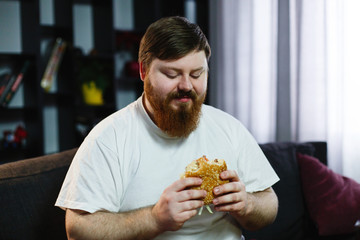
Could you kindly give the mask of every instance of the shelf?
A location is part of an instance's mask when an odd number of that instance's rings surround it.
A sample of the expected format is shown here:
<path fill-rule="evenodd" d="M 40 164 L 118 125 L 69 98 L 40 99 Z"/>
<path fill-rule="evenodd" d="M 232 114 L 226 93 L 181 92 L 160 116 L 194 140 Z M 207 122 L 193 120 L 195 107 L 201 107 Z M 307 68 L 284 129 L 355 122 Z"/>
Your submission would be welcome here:
<path fill-rule="evenodd" d="M 31 54 L 27 54 L 9 53 L 0 53 L 0 64 L 6 63 L 9 64 L 13 64 L 18 65 L 24 61 L 26 60 L 30 60 L 34 61 L 35 57 L 35 55 Z"/>
<path fill-rule="evenodd" d="M 84 105 L 78 105 L 75 110 L 76 112 L 76 117 L 81 118 L 104 118 L 116 111 L 115 104 L 107 104 L 99 106 L 93 106 L 82 104 Z"/>
<path fill-rule="evenodd" d="M 17 118 L 21 118 L 28 114 L 29 113 L 34 113 L 35 110 L 36 112 L 36 108 L 34 107 L 10 107 L 12 108 L 4 107 L 0 107 L 0 112 L 1 120 L 12 119 Z"/>
<path fill-rule="evenodd" d="M 106 53 L 99 53 L 95 51 L 91 54 L 93 55 L 89 55 L 77 54 L 74 56 L 75 60 L 88 61 L 113 61 L 114 56 L 112 55 L 114 54 Z"/>
<path fill-rule="evenodd" d="M 159 0 L 133 0 L 133 10 L 134 30 L 117 30 L 114 26 L 114 22 L 119 11 L 114 11 L 115 1 L 103 0 L 55 0 L 52 5 L 53 25 L 41 25 L 40 0 L 18 0 L 20 7 L 19 11 L 20 23 L 21 53 L 0 53 L 0 64 L 7 65 L 16 71 L 20 70 L 25 60 L 30 59 L 32 64 L 23 83 L 23 107 L 0 108 L 0 124 L 6 123 L 15 124 L 19 122 L 24 124 L 28 135 L 25 148 L 0 150 L 0 155 L 10 161 L 18 159 L 46 154 L 45 143 L 53 140 L 58 143 L 59 151 L 79 146 L 84 137 L 84 132 L 80 133 L 78 128 L 85 128 L 87 133 L 98 122 L 116 111 L 118 102 L 130 92 L 132 96 L 136 93 L 137 97 L 143 93 L 143 83 L 137 74 L 137 68 L 135 64 L 126 69 L 133 69 L 123 73 L 122 64 L 131 61 L 136 62 L 140 40 L 145 32 L 146 27 L 155 20 L 165 16 L 174 15 L 183 15 L 184 0 L 177 1 Z M 104 105 L 100 106 L 84 105 L 79 80 L 80 67 L 93 62 L 98 62 L 104 66 L 109 85 L 104 92 Z M 45 47 L 58 37 L 63 38 L 68 44 L 58 69 L 55 92 L 46 93 L 41 87 L 40 83 L 52 51 L 51 45 Z M 74 11 L 74 4 L 83 4 L 90 5 L 91 14 L 87 14 L 88 6 L 79 6 L 79 9 L 86 10 L 83 17 L 83 11 Z M 49 137 L 49 130 L 45 127 L 53 125 L 58 129 L 58 135 Z M 93 49 L 89 55 L 82 54 L 90 48 Z M 87 39 L 83 41 L 79 40 L 79 36 Z M 135 77 L 124 76 L 133 73 Z M 0 20 L 8 19 L 0 16 Z M 82 24 L 83 20 L 90 24 Z M 124 77 L 118 78 L 122 73 Z"/>
<path fill-rule="evenodd" d="M 0 61 L 8 60 L 12 61 L 11 60 L 17 59 L 15 58 L 22 59 L 26 58 L 27 57 L 21 54 L 13 53 L 1 53 L 0 56 Z"/>
<path fill-rule="evenodd" d="M 65 106 L 69 106 L 73 107 L 75 101 L 75 97 L 73 93 L 63 93 L 59 92 L 61 93 L 45 93 L 44 96 L 44 105 L 47 106 L 54 105 Z"/>
<path fill-rule="evenodd" d="M 72 39 L 72 29 L 66 28 L 67 27 L 53 26 L 41 26 L 40 29 L 40 33 L 41 37 L 47 38 L 54 38 L 61 37 L 65 39 Z"/>

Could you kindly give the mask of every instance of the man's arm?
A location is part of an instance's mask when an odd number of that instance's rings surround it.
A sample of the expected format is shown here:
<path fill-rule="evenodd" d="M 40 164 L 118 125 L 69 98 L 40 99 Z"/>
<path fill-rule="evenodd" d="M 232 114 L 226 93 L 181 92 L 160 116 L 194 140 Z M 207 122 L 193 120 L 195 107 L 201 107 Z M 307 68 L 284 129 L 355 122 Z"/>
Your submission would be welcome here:
<path fill-rule="evenodd" d="M 143 239 L 150 239 L 161 233 L 161 232 L 153 218 L 151 213 L 152 207 L 148 207 L 125 213 L 121 213 L 101 212 L 89 213 L 78 210 L 67 209 L 66 214 L 66 227 L 68 239 Z"/>
<path fill-rule="evenodd" d="M 153 206 L 143 208 L 128 212 L 117 213 L 103 212 L 88 213 L 83 211 L 77 210 L 67 209 L 66 214 L 66 227 L 68 239 L 85 239 L 89 240 L 94 239 L 151 239 L 166 231 L 174 231 L 180 229 L 184 223 L 192 217 L 196 215 L 197 211 L 196 209 L 204 205 L 202 200 L 206 195 L 206 191 L 202 190 L 187 190 L 188 187 L 201 185 L 202 180 L 199 178 L 184 178 L 176 181 L 164 190 L 158 202 Z"/>
<path fill-rule="evenodd" d="M 259 192 L 251 193 L 247 193 L 245 190 L 245 186 L 240 180 L 236 172 L 231 170 L 221 173 L 221 178 L 230 180 L 230 183 L 222 185 L 214 189 L 214 193 L 217 197 L 213 201 L 216 211 L 220 211 L 229 212 L 239 223 L 243 227 L 248 230 L 254 231 L 272 223 L 276 217 L 278 209 L 278 200 L 275 193 L 271 187 Z"/>

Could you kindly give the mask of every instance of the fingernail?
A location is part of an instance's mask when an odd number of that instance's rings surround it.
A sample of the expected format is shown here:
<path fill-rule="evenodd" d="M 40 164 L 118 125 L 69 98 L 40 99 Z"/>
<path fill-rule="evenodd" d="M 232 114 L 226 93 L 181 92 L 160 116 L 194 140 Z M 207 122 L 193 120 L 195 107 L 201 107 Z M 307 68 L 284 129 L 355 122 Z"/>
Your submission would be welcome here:
<path fill-rule="evenodd" d="M 219 188 L 215 188 L 214 191 L 215 194 L 217 194 L 221 191 L 220 190 Z"/>

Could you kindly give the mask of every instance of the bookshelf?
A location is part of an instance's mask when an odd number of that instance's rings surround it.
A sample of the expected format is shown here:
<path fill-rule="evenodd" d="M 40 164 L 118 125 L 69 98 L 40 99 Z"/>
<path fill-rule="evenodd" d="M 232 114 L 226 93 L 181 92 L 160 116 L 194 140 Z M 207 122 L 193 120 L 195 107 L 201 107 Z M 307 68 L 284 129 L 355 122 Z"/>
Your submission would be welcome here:
<path fill-rule="evenodd" d="M 0 147 L 0 164 L 7 162 L 61 151 L 79 146 L 84 137 L 93 126 L 108 115 L 123 107 L 140 96 L 142 92 L 142 82 L 136 72 L 137 51 L 140 39 L 148 25 L 160 17 L 174 15 L 185 15 L 186 3 L 189 2 L 198 4 L 197 13 L 201 18 L 196 20 L 207 33 L 207 0 L 181 0 L 177 1 L 159 0 L 18 0 L 10 1 L 0 0 L 0 23 L 6 21 L 10 23 L 9 31 L 11 36 L 0 36 L 0 66 L 10 64 L 17 72 L 26 61 L 30 61 L 31 65 L 20 88 L 15 95 L 15 100 L 5 107 L 0 107 L 0 139 L 3 139 L 3 130 L 13 130 L 19 125 L 23 126 L 27 132 L 26 141 L 19 148 L 8 148 Z M 100 105 L 89 105 L 84 103 L 79 82 L 79 74 L 81 67 L 94 62 L 100 63 L 105 70 L 108 81 L 107 87 L 104 91 L 104 103 Z M 57 38 L 63 39 L 67 44 L 66 48 L 50 91 L 45 91 L 41 86 L 41 81 L 47 66 L 53 45 Z M 5 26 L 0 24 L 0 32 Z M 11 12 L 8 19 L 7 12 Z"/>

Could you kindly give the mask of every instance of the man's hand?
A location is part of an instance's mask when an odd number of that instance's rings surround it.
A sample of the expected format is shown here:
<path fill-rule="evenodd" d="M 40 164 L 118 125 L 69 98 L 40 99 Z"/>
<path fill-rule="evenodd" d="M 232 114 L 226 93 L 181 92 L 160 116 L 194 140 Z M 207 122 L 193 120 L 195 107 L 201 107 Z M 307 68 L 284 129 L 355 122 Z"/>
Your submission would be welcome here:
<path fill-rule="evenodd" d="M 214 195 L 216 196 L 213 202 L 216 211 L 228 212 L 245 228 L 249 230 L 257 230 L 273 222 L 277 214 L 278 204 L 277 197 L 271 187 L 263 191 L 252 193 L 247 193 L 244 185 L 239 178 L 238 174 L 233 170 L 228 170 L 221 173 L 220 176 L 223 180 L 229 180 L 230 182 L 214 188 Z"/>
<path fill-rule="evenodd" d="M 197 210 L 196 209 L 204 205 L 202 200 L 206 195 L 206 190 L 191 190 L 187 188 L 195 186 L 200 186 L 202 182 L 201 178 L 184 178 L 176 181 L 164 190 L 159 200 L 152 209 L 152 213 L 157 223 L 159 228 L 163 231 L 175 231 L 181 228 L 185 222 L 197 214 Z"/>
<path fill-rule="evenodd" d="M 216 211 L 230 212 L 234 212 L 236 211 L 244 215 L 246 212 L 248 197 L 245 190 L 245 186 L 240 180 L 237 174 L 234 170 L 228 170 L 221 173 L 220 176 L 223 180 L 228 180 L 231 182 L 219 186 L 214 188 L 214 195 L 217 197 L 213 201 Z"/>

